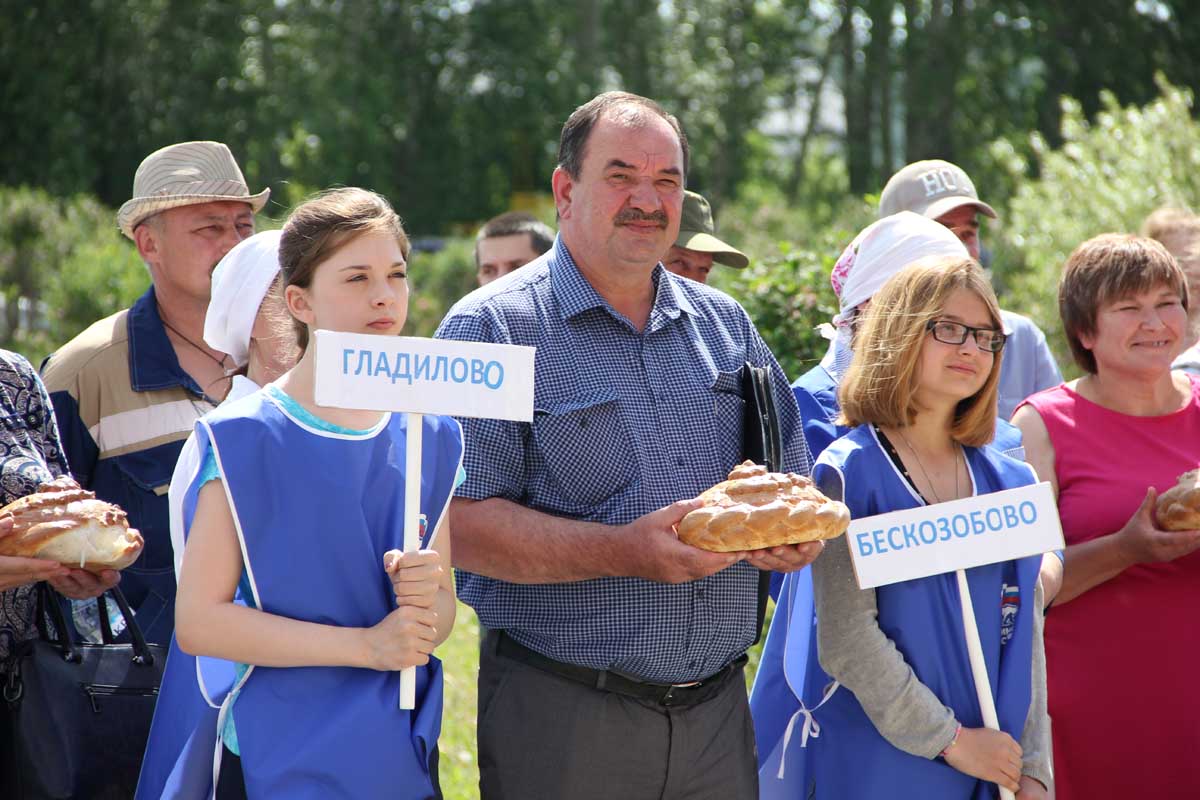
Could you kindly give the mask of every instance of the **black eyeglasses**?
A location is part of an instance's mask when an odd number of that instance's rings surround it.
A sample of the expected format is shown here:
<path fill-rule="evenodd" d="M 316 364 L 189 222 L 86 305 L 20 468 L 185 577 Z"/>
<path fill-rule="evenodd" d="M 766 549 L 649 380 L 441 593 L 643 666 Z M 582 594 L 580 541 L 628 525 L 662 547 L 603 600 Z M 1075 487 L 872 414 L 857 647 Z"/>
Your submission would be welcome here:
<path fill-rule="evenodd" d="M 931 332 L 935 340 L 952 345 L 960 345 L 966 342 L 968 334 L 973 335 L 976 343 L 980 350 L 995 353 L 1001 351 L 1006 343 L 1007 335 L 1000 331 L 989 328 L 978 328 L 956 322 L 948 321 L 930 320 L 926 325 L 926 329 Z"/>

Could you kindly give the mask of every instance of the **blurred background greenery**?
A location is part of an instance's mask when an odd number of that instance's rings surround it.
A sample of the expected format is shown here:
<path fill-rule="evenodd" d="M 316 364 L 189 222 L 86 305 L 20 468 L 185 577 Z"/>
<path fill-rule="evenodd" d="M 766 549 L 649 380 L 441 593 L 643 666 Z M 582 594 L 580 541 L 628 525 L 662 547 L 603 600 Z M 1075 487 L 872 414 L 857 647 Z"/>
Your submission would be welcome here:
<path fill-rule="evenodd" d="M 825 349 L 812 328 L 835 311 L 828 269 L 855 232 L 874 217 L 875 199 L 888 175 L 909 161 L 936 156 L 960 163 L 1002 218 L 983 230 L 993 277 L 1005 307 L 1030 315 L 1043 327 L 1068 374 L 1071 370 L 1056 311 L 1057 271 L 1074 245 L 1105 230 L 1135 231 L 1145 214 L 1164 204 L 1200 208 L 1200 132 L 1191 93 L 1200 82 L 1200 14 L 1185 0 L 662 0 L 414 0 L 74 0 L 0 1 L 0 344 L 38 361 L 92 322 L 130 303 L 149 281 L 133 247 L 115 231 L 114 209 L 129 197 L 135 168 L 146 154 L 175 141 L 216 138 L 231 145 L 253 190 L 273 189 L 259 228 L 278 226 L 292 205 L 320 187 L 360 184 L 389 196 L 418 245 L 410 273 L 414 292 L 406 333 L 429 336 L 449 306 L 474 286 L 471 234 L 484 220 L 507 209 L 531 209 L 553 223 L 547 196 L 560 127 L 572 109 L 601 90 L 621 88 L 654 97 L 681 118 L 694 152 L 688 184 L 713 200 L 720 235 L 752 256 L 748 270 L 715 269 L 712 281 L 744 304 L 790 376 L 799 376 Z M 443 772 L 448 798 L 474 796 L 474 618 L 466 608 L 449 646 Z"/>
<path fill-rule="evenodd" d="M 1200 19 L 1183 0 L 1075 0 L 1053 4 L 1011 0 L 608 0 L 422 0 L 275 0 L 109 0 L 0 2 L 0 302 L 0 342 L 37 360 L 91 322 L 129 303 L 148 280 L 132 247 L 115 233 L 112 210 L 128 198 L 136 165 L 151 151 L 172 142 L 207 137 L 230 143 L 254 189 L 268 185 L 274 192 L 261 226 L 278 225 L 290 206 L 319 187 L 360 184 L 388 195 L 423 248 L 415 259 L 410 334 L 428 335 L 451 303 L 473 286 L 469 236 L 483 220 L 512 207 L 546 211 L 559 127 L 572 108 L 603 89 L 622 88 L 655 97 L 682 119 L 694 150 L 689 184 L 713 200 L 721 233 L 753 256 L 755 265 L 742 275 L 718 268 L 716 282 L 745 303 L 793 376 L 821 354 L 811 326 L 829 315 L 833 301 L 825 280 L 829 263 L 872 214 L 871 203 L 889 174 L 910 160 L 938 156 L 960 163 L 1003 218 L 984 232 L 997 285 L 1007 306 L 1034 316 L 1058 346 L 1053 295 L 1057 268 L 1075 243 L 1104 230 L 1134 230 L 1146 212 L 1165 203 L 1197 206 L 1200 142 L 1190 91 L 1200 82 Z"/>

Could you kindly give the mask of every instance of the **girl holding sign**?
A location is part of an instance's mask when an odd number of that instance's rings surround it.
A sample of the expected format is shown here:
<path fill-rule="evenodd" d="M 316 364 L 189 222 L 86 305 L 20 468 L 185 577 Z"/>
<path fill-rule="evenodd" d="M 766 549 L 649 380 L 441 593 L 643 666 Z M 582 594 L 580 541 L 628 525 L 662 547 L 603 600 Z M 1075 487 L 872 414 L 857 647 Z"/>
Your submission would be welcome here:
<path fill-rule="evenodd" d="M 1001 730 L 984 728 L 965 638 L 957 579 L 953 572 L 866 590 L 857 589 L 847 541 L 832 542 L 814 566 L 820 664 L 841 686 L 816 714 L 821 730 L 813 758 L 817 798 L 875 798 L 896 795 L 953 800 L 992 798 L 997 784 L 1028 798 L 1046 797 L 1051 778 L 1038 582 L 1040 556 L 966 570 Z M 844 500 L 855 519 L 1028 485 L 1036 479 L 1028 466 L 985 446 L 994 432 L 998 376 L 1005 337 L 995 296 L 981 268 L 969 258 L 943 257 L 918 261 L 893 276 L 875 293 L 839 392 L 842 421 L 854 429 L 825 449 L 813 471 L 814 479 L 827 495 Z"/>
<path fill-rule="evenodd" d="M 308 345 L 311 331 L 322 329 L 393 336 L 399 333 L 407 313 L 407 238 L 395 213 L 382 197 L 357 188 L 330 191 L 296 208 L 282 231 L 280 259 L 285 298 L 303 355 L 297 365 L 261 392 L 219 408 L 196 426 L 202 467 L 185 495 L 183 516 L 188 540 L 179 584 L 176 633 L 180 649 L 197 655 L 199 691 L 220 709 L 215 752 L 209 751 L 208 775 L 200 775 L 182 758 L 163 796 L 206 797 L 215 783 L 215 798 L 266 797 L 429 798 L 437 791 L 429 760 L 440 730 L 442 675 L 432 650 L 447 637 L 455 615 L 446 507 L 461 470 L 461 430 L 452 418 L 424 416 L 421 504 L 438 549 L 402 554 L 405 489 L 405 416 L 319 407 L 314 402 L 314 351 Z M 416 710 L 399 710 L 399 669 L 418 666 Z"/>
<path fill-rule="evenodd" d="M 249 396 L 293 366 L 297 357 L 290 328 L 276 324 L 284 312 L 279 281 L 279 230 L 263 231 L 240 242 L 223 257 L 214 270 L 211 279 L 211 296 L 205 319 L 204 339 L 212 349 L 228 355 L 235 365 L 229 390 L 222 402 L 227 404 Z M 195 679 L 195 658 L 180 651 L 173 641 L 169 657 L 171 681 L 160 687 L 160 697 L 169 698 L 156 705 L 157 715 L 150 737 L 137 789 L 136 800 L 160 798 L 184 743 L 199 728 L 206 725 L 214 732 L 199 760 L 210 765 L 219 703 L 210 704 L 200 692 Z M 170 529 L 177 580 L 184 552 L 183 502 L 185 493 L 201 467 L 196 436 L 193 432 L 179 454 L 168 493 Z"/>

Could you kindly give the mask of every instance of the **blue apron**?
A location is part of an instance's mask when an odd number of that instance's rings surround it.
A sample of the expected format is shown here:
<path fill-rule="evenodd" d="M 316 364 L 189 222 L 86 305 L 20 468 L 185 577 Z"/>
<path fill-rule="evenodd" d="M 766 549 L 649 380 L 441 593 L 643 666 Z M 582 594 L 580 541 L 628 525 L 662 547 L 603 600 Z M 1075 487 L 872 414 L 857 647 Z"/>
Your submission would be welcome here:
<path fill-rule="evenodd" d="M 817 798 L 848 800 L 894 796 L 900 786 L 911 796 L 938 800 L 982 800 L 996 796 L 994 786 L 957 771 L 939 759 L 927 759 L 908 754 L 889 744 L 871 723 L 853 693 L 843 688 L 834 693 L 816 715 L 822 730 L 811 755 Z M 964 637 L 960 601 L 954 572 L 876 588 L 878 624 L 899 650 L 919 680 L 939 698 L 965 727 L 983 727 Z M 1001 729 L 1019 742 L 1030 706 L 1034 593 L 1042 557 L 1037 556 L 969 569 L 966 573 Z M 855 519 L 919 506 L 918 502 L 883 451 L 869 426 L 860 426 L 826 450 L 814 470 L 814 479 L 823 486 L 840 471 L 845 489 L 845 501 Z M 1029 467 L 987 448 L 964 448 L 977 495 L 1028 485 L 1035 479 Z"/>
<path fill-rule="evenodd" d="M 216 410 L 196 427 L 202 461 L 214 450 L 242 542 L 253 604 L 264 611 L 301 620 L 347 627 L 371 627 L 395 608 L 394 592 L 381 563 L 386 550 L 403 548 L 406 415 L 394 414 L 367 436 L 353 437 L 317 431 L 292 418 L 265 394 L 259 393 Z M 428 761 L 440 731 L 442 692 L 441 664 L 435 659 L 417 670 L 417 709 L 399 711 L 399 673 L 340 667 L 249 668 L 239 684 L 234 714 L 246 790 L 250 797 L 323 798 L 393 798 L 419 800 L 434 796 Z M 235 675 L 233 663 L 214 658 L 194 658 L 173 647 L 167 663 L 137 797 L 210 798 L 221 749 L 218 733 L 225 720 L 217 709 L 228 706 Z M 431 536 L 448 505 L 462 454 L 461 428 L 452 418 L 424 416 L 421 505 Z M 192 484 L 184 500 L 185 529 L 191 526 L 200 485 Z"/>
<path fill-rule="evenodd" d="M 817 655 L 811 573 L 808 569 L 784 576 L 774 572 L 771 579 L 771 596 L 777 603 L 749 699 L 758 746 L 761 800 L 807 797 L 812 775 L 808 739 L 820 736 L 821 726 L 812 712 L 820 706 L 830 680 L 820 667 Z M 835 341 L 825 359 L 791 384 L 800 410 L 804 435 L 814 458 L 852 429 L 835 423 L 840 413 L 838 398 L 838 378 L 849 364 L 850 354 Z M 997 417 L 994 438 L 987 446 L 1015 459 L 1023 459 L 1024 453 L 1020 429 Z"/>
<path fill-rule="evenodd" d="M 809 740 L 819 738 L 821 729 L 816 716 L 831 680 L 821 668 L 818 659 L 811 569 L 806 569 L 785 575 L 750 696 L 750 705 L 756 736 L 761 800 L 802 800 L 809 797 L 813 772 L 811 759 L 814 750 Z"/>

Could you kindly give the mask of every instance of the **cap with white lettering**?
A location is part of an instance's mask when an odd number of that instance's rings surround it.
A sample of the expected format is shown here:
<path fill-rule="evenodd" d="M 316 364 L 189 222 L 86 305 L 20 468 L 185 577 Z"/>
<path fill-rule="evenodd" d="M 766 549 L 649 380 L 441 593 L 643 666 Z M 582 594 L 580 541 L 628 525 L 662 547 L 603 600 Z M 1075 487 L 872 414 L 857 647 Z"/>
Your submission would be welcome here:
<path fill-rule="evenodd" d="M 974 184 L 961 168 L 945 160 L 926 160 L 909 164 L 896 173 L 886 184 L 880 196 L 879 217 L 883 218 L 902 211 L 911 211 L 931 219 L 936 219 L 961 206 L 971 205 L 990 218 L 998 218 L 995 210 L 989 205 L 979 200 Z"/>

